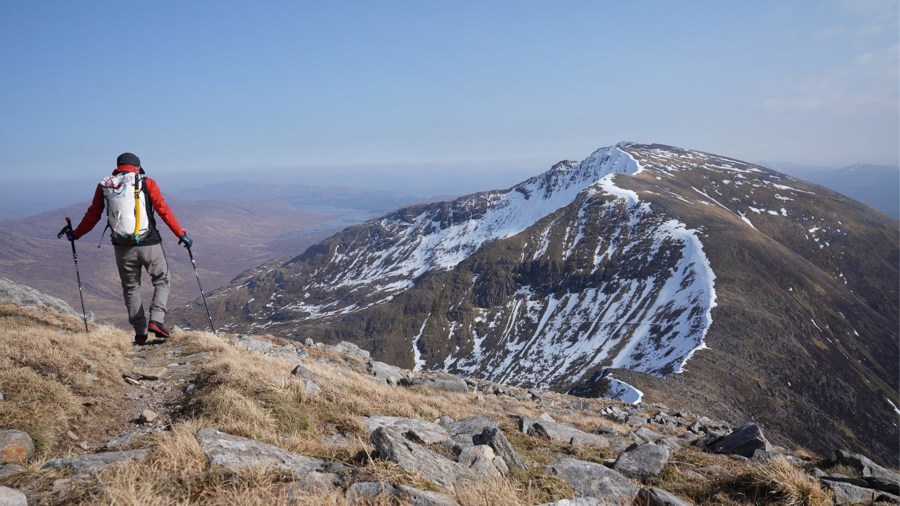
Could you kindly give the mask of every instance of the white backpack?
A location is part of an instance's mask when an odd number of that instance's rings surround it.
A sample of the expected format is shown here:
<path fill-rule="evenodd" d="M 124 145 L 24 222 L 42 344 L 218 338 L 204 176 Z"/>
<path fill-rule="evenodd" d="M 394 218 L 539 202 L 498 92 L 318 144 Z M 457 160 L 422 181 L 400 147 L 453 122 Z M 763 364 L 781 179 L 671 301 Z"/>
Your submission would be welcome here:
<path fill-rule="evenodd" d="M 146 199 L 147 193 L 144 189 L 144 177 L 139 174 L 127 172 L 121 172 L 105 178 L 100 184 L 103 191 L 106 205 L 108 225 L 115 240 L 126 241 L 133 241 L 136 245 L 150 232 L 150 221 Z"/>

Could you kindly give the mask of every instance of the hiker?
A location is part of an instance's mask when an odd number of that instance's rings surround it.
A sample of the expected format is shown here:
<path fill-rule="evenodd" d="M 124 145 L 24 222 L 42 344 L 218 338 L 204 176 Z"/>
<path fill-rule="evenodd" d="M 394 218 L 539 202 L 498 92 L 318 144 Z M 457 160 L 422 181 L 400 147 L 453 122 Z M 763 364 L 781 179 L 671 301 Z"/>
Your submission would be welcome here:
<path fill-rule="evenodd" d="M 190 249 L 192 242 L 167 205 L 155 181 L 146 176 L 139 159 L 135 154 L 125 152 L 117 157 L 115 171 L 98 184 L 91 204 L 75 231 L 70 228 L 66 233 L 68 239 L 73 242 L 91 231 L 101 218 L 104 207 L 107 215 L 107 227 L 110 231 L 129 320 L 135 331 L 135 344 L 145 345 L 149 332 L 162 339 L 169 338 L 169 331 L 164 324 L 167 311 L 167 301 L 169 293 L 169 269 L 154 216 L 154 210 L 179 239 L 179 243 Z M 154 288 L 148 324 L 140 293 L 142 268 L 146 268 Z"/>

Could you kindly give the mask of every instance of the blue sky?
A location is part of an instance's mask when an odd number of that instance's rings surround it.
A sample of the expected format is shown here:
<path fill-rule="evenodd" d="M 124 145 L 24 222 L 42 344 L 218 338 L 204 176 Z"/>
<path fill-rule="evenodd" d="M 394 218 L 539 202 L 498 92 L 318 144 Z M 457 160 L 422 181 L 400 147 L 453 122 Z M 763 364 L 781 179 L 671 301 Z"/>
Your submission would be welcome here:
<path fill-rule="evenodd" d="M 538 1 L 380 2 L 210 1 L 3 1 L 0 6 L 0 182 L 30 178 L 49 169 L 99 177 L 122 151 L 135 151 L 158 176 L 288 168 L 295 175 L 395 172 L 420 177 L 455 171 L 468 177 L 489 171 L 534 175 L 560 159 L 580 159 L 595 149 L 622 140 L 657 142 L 705 150 L 752 161 L 775 160 L 836 166 L 858 162 L 897 164 L 900 144 L 898 1 L 894 0 L 817 1 L 554 2 Z"/>

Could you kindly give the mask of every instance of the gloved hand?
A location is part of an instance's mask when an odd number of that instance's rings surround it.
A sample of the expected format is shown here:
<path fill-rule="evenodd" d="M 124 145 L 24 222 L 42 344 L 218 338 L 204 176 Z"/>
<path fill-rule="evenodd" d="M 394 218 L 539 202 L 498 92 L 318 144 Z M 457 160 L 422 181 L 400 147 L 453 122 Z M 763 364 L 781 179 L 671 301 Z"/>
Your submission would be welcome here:
<path fill-rule="evenodd" d="M 193 242 L 191 238 L 190 239 L 186 233 L 180 237 L 179 240 L 178 244 L 183 244 L 186 248 L 190 249 L 192 245 Z"/>
<path fill-rule="evenodd" d="M 77 240 L 76 236 L 75 238 L 73 232 L 70 228 L 65 231 L 66 238 L 70 241 L 72 241 Z"/>

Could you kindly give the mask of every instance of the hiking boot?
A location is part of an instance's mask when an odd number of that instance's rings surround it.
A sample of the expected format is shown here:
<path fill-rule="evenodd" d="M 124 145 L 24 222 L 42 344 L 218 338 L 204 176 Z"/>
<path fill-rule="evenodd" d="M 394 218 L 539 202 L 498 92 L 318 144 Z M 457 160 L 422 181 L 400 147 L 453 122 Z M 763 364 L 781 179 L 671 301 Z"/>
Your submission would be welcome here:
<path fill-rule="evenodd" d="M 135 335 L 134 340 L 134 344 L 139 345 L 146 345 L 148 336 L 145 334 L 143 335 Z"/>
<path fill-rule="evenodd" d="M 148 326 L 148 331 L 153 333 L 156 337 L 165 339 L 169 337 L 169 331 L 162 323 L 155 321 L 151 320 Z"/>

